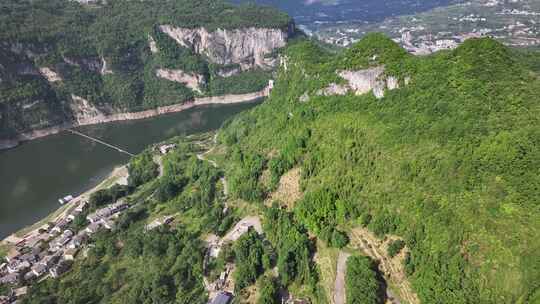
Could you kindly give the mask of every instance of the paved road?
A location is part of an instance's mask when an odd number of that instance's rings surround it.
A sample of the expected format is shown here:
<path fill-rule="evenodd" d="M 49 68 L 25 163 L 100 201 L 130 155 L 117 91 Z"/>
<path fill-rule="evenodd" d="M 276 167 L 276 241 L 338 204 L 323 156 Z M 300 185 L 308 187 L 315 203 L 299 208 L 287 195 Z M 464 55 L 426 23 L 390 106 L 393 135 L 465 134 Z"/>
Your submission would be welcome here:
<path fill-rule="evenodd" d="M 337 263 L 336 277 L 335 282 L 333 300 L 334 304 L 346 304 L 345 278 L 346 268 L 346 264 L 347 260 L 351 255 L 345 252 L 340 251 Z"/>
<path fill-rule="evenodd" d="M 259 216 L 248 216 L 243 219 L 236 224 L 234 228 L 227 233 L 223 238 L 223 242 L 235 241 L 243 234 L 248 231 L 249 227 L 253 227 L 258 233 L 262 233 L 262 228 Z"/>

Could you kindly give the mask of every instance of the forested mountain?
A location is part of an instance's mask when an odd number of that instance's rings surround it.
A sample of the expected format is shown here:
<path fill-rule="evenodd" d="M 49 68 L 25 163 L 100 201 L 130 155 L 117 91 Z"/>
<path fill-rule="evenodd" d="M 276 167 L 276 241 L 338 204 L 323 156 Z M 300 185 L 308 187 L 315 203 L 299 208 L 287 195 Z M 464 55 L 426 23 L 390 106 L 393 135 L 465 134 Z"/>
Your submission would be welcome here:
<path fill-rule="evenodd" d="M 271 8 L 248 5 L 236 6 L 220 1 L 168 1 L 164 0 L 138 1 L 120 0 L 81 4 L 75 1 L 55 0 L 22 1 L 8 0 L 0 4 L 0 124 L 0 139 L 12 138 L 20 133 L 118 112 L 137 111 L 188 101 L 194 97 L 253 92 L 265 87 L 275 64 L 273 51 L 284 46 L 292 28 L 289 16 Z"/>
<path fill-rule="evenodd" d="M 120 218 L 117 229 L 96 234 L 85 258 L 76 259 L 73 270 L 58 280 L 49 279 L 34 285 L 24 303 L 206 303 L 205 280 L 214 280 L 233 263 L 235 303 L 280 303 L 278 290 L 287 290 L 292 296 L 316 303 L 329 303 L 336 270 L 325 268 L 335 250 L 352 255 L 346 264 L 346 303 L 384 303 L 386 289 L 402 291 L 403 287 L 385 283 L 379 266 L 369 258 L 374 242 L 365 247 L 355 238 L 360 230 L 371 239 L 388 240 L 388 254 L 376 262 L 400 261 L 392 267 L 403 268 L 403 281 L 412 284 L 400 303 L 537 303 L 540 299 L 540 240 L 540 192 L 539 73 L 537 52 L 524 56 L 491 39 L 471 39 L 456 49 L 424 57 L 411 56 L 384 35 L 370 34 L 349 49 L 333 54 L 314 41 L 295 40 L 282 52 L 283 60 L 275 88 L 266 102 L 228 122 L 218 133 L 216 145 L 210 136 L 170 139 L 178 146 L 163 158 L 161 175 L 149 149 L 131 161 L 128 200 L 134 207 Z M 262 235 L 250 229 L 235 242 L 224 246 L 217 258 L 204 257 L 209 234 L 225 235 L 236 221 L 245 216 L 262 218 Z M 143 225 L 159 215 L 174 214 L 175 224 L 146 232 Z M 280 197 L 284 184 L 291 188 L 296 180 L 299 193 L 287 192 Z M 114 200 L 108 193 L 104 200 Z"/>
<path fill-rule="evenodd" d="M 491 39 L 471 39 L 452 51 L 443 51 L 427 57 L 410 56 L 389 39 L 377 34 L 371 34 L 339 55 L 329 53 L 315 43 L 302 41 L 290 46 L 285 54 L 288 59 L 269 101 L 225 125 L 220 138 L 230 149 L 229 160 L 230 187 L 236 195 L 250 201 L 263 200 L 266 193 L 276 188 L 279 177 L 293 168 L 300 168 L 303 198 L 296 202 L 293 213 L 296 219 L 321 239 L 330 226 L 346 230 L 362 224 L 381 238 L 389 234 L 401 236 L 410 250 L 404 265 L 407 276 L 422 303 L 537 303 L 540 299 L 540 242 L 537 237 L 540 232 L 539 192 L 540 144 L 540 79 L 530 60 L 525 61 L 501 44 Z M 266 170 L 270 171 L 272 183 L 265 184 L 260 181 Z"/>

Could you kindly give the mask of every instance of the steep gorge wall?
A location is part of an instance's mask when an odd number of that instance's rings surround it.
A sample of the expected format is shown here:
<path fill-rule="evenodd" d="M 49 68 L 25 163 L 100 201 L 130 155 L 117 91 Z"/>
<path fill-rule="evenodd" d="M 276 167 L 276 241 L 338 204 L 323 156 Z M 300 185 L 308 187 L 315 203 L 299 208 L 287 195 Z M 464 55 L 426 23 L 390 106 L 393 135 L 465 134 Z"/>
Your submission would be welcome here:
<path fill-rule="evenodd" d="M 66 126 L 81 125 L 127 119 L 133 119 L 130 113 L 121 113 L 123 110 L 113 108 L 112 103 L 97 101 L 92 98 L 100 94 L 84 93 L 84 89 L 92 88 L 93 82 L 87 86 L 81 85 L 82 90 L 71 89 L 85 82 L 71 76 L 79 77 L 78 70 L 96 76 L 95 83 L 99 84 L 99 77 L 112 77 L 105 75 L 112 74 L 119 75 L 121 71 L 112 71 L 110 59 L 106 55 L 96 54 L 86 58 L 62 55 L 57 63 L 38 64 L 33 58 L 47 54 L 50 49 L 46 46 L 27 45 L 20 43 L 0 44 L 1 46 L 19 57 L 9 56 L 13 59 L 0 66 L 0 81 L 18 77 L 33 77 L 48 94 L 36 90 L 36 96 L 23 96 L 0 106 L 0 145 L 13 146 L 14 142 L 43 136 L 43 133 L 55 132 L 57 125 L 62 129 Z M 276 66 L 275 50 L 285 46 L 290 35 L 294 29 L 292 22 L 288 29 L 250 27 L 237 29 L 218 29 L 210 31 L 202 27 L 193 29 L 175 27 L 168 25 L 163 25 L 159 28 L 179 44 L 190 49 L 208 62 L 221 65 L 215 74 L 223 78 L 233 76 L 252 69 L 271 69 Z M 197 95 L 206 95 L 207 76 L 172 68 L 155 66 L 152 73 L 163 81 L 171 81 L 183 84 Z M 242 100 L 242 94 L 197 99 L 193 102 L 227 103 L 229 96 Z M 152 55 L 157 56 L 160 51 L 153 37 L 149 34 L 148 41 Z M 168 111 L 166 107 L 160 107 L 150 116 L 159 115 L 159 111 Z M 252 99 L 262 97 L 256 92 Z"/>
<path fill-rule="evenodd" d="M 176 27 L 169 25 L 163 25 L 159 28 L 181 45 L 192 50 L 196 53 L 208 57 L 211 62 L 222 65 L 234 64 L 238 64 L 245 70 L 255 67 L 264 68 L 270 68 L 276 66 L 276 59 L 266 57 L 273 52 L 273 51 L 286 45 L 290 32 L 279 29 L 267 28 L 256 28 L 252 27 L 248 28 L 230 30 L 220 29 L 210 32 L 204 28 L 197 28 L 193 29 Z"/>

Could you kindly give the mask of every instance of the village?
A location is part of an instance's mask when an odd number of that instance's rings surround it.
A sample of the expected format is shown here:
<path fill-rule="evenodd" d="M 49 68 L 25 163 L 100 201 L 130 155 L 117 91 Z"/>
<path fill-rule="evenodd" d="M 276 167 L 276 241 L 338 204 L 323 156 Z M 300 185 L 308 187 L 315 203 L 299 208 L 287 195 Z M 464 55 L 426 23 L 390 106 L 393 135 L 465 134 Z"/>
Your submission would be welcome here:
<path fill-rule="evenodd" d="M 122 198 L 104 207 L 92 210 L 88 198 L 88 194 L 92 193 L 94 189 L 85 194 L 75 198 L 68 196 L 59 200 L 68 208 L 51 222 L 46 223 L 36 229 L 29 232 L 20 238 L 13 236 L 6 239 L 12 244 L 11 248 L 5 257 L 5 261 L 0 262 L 0 285 L 10 286 L 11 290 L 8 295 L 0 295 L 0 304 L 10 304 L 17 303 L 28 291 L 31 285 L 49 278 L 57 279 L 70 270 L 75 258 L 85 258 L 88 250 L 91 246 L 91 237 L 102 230 L 114 230 L 118 219 L 125 211 L 137 205 L 128 203 L 126 199 Z M 205 251 L 203 269 L 207 268 L 212 259 L 217 259 L 223 246 L 233 243 L 250 230 L 254 229 L 259 235 L 263 233 L 261 222 L 259 216 L 246 216 L 235 224 L 222 238 L 212 234 L 208 235 L 205 239 L 206 247 Z M 235 263 L 228 263 L 218 277 L 212 281 L 206 276 L 202 279 L 209 296 L 209 304 L 228 304 L 233 300 L 235 289 L 233 275 L 235 268 Z M 175 218 L 174 215 L 156 217 L 144 226 L 144 231 L 150 231 L 164 225 L 171 225 Z M 176 144 L 162 144 L 154 148 L 155 153 L 162 156 L 176 148 Z M 296 299 L 288 294 L 281 299 L 284 304 L 306 303 L 300 299 Z M 85 225 L 81 226 L 74 225 L 74 221 L 82 216 L 84 217 Z M 196 155 L 200 160 L 209 161 L 212 165 L 217 166 L 214 161 L 206 159 L 204 153 Z M 224 185 L 224 195 L 227 196 L 226 180 L 222 177 L 221 181 Z M 127 177 L 123 176 L 122 184 L 127 184 Z M 156 156 L 155 160 L 161 161 L 160 156 Z"/>
<path fill-rule="evenodd" d="M 442 8 L 416 15 L 388 18 L 380 23 L 368 23 L 364 24 L 355 22 L 321 25 L 318 31 L 308 33 L 327 43 L 346 47 L 358 41 L 368 32 L 383 32 L 412 54 L 417 55 L 428 55 L 443 50 L 453 49 L 465 41 L 472 38 L 490 37 L 498 40 L 507 45 L 515 47 L 532 48 L 540 46 L 540 14 L 536 5 L 532 7 L 528 1 L 515 1 L 511 3 L 498 0 L 477 0 L 451 6 L 447 9 Z"/>
<path fill-rule="evenodd" d="M 88 209 L 88 201 L 82 200 L 69 202 L 72 206 L 70 211 L 63 217 L 59 218 L 55 223 L 48 223 L 39 228 L 37 232 L 24 237 L 12 247 L 5 258 L 5 262 L 0 265 L 0 284 L 16 286 L 9 295 L 0 297 L 0 304 L 15 303 L 17 299 L 26 294 L 29 286 L 34 282 L 43 280 L 49 277 L 57 278 L 69 270 L 76 256 L 92 235 L 102 229 L 112 230 L 115 226 L 115 221 L 123 211 L 129 207 L 128 203 L 122 200 L 100 209 L 90 214 L 86 218 L 90 224 L 78 231 L 73 231 L 69 227 L 76 217 Z"/>

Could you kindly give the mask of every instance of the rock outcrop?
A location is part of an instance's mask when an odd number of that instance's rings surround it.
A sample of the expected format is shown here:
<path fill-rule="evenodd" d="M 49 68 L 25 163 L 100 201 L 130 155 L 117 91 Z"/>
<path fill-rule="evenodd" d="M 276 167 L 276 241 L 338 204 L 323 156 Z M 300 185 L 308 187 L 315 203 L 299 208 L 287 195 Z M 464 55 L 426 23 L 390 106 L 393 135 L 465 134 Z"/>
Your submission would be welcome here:
<path fill-rule="evenodd" d="M 247 70 L 254 67 L 265 68 L 274 67 L 276 63 L 275 58 L 267 58 L 267 56 L 275 50 L 285 46 L 288 38 L 288 32 L 280 29 L 264 28 L 250 28 L 229 30 L 223 29 L 218 29 L 209 33 L 205 28 L 197 28 L 193 29 L 185 28 L 180 28 L 169 25 L 163 25 L 159 28 L 181 45 L 192 50 L 196 53 L 204 55 L 212 62 L 220 65 L 239 64 L 242 70 Z"/>
<path fill-rule="evenodd" d="M 332 83 L 327 87 L 318 91 L 316 95 L 322 95 L 326 96 L 333 95 L 344 95 L 351 91 L 356 95 L 360 95 L 372 92 L 377 99 L 383 98 L 386 90 L 393 90 L 399 88 L 399 80 L 397 77 L 384 75 L 385 68 L 382 66 L 375 67 L 356 71 L 342 71 L 338 72 L 339 76 L 346 80 L 348 84 L 338 84 Z M 407 77 L 405 81 L 407 85 L 410 80 L 411 79 Z"/>
<path fill-rule="evenodd" d="M 159 49 L 158 50 L 157 44 L 154 38 L 150 35 L 148 37 L 149 42 L 149 46 L 151 53 L 156 54 L 154 53 L 158 53 Z"/>
<path fill-rule="evenodd" d="M 62 81 L 62 78 L 54 71 L 51 68 L 45 67 L 41 68 L 39 70 L 42 76 L 44 77 L 51 83 Z"/>
<path fill-rule="evenodd" d="M 73 102 L 69 104 L 73 114 L 74 120 L 79 125 L 86 121 L 95 119 L 98 120 L 103 119 L 107 116 L 103 112 L 98 109 L 87 100 L 79 96 L 71 95 L 72 100 Z"/>
<path fill-rule="evenodd" d="M 217 73 L 218 76 L 226 78 L 226 77 L 230 77 L 238 74 L 242 72 L 241 71 L 240 67 L 234 67 L 230 68 L 223 68 L 218 70 Z"/>
<path fill-rule="evenodd" d="M 161 78 L 180 83 L 185 84 L 189 88 L 199 93 L 202 93 L 200 86 L 205 83 L 205 78 L 203 75 L 187 73 L 181 70 L 161 69 L 156 70 L 156 76 Z"/>
<path fill-rule="evenodd" d="M 68 64 L 73 66 L 77 66 L 91 71 L 99 73 L 103 75 L 104 71 L 112 73 L 112 71 L 108 70 L 106 67 L 106 63 L 104 58 L 100 58 L 96 57 L 92 58 L 79 58 L 75 59 L 66 57 L 63 57 L 63 61 Z M 104 68 L 105 65 L 105 70 Z"/>

